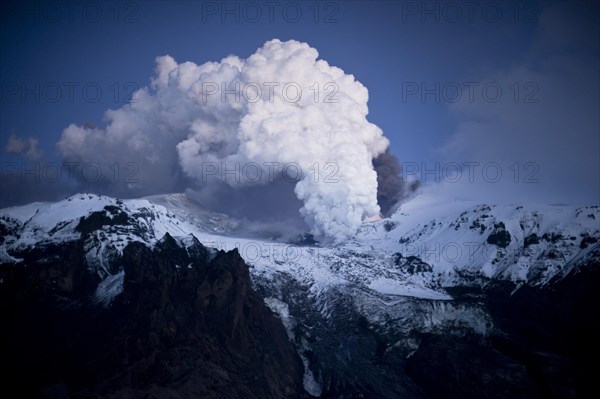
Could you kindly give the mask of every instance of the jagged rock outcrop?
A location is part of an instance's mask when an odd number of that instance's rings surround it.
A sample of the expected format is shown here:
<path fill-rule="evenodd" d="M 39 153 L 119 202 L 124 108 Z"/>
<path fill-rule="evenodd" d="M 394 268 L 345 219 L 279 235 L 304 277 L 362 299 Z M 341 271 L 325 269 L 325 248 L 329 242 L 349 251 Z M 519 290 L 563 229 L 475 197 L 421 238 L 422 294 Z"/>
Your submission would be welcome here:
<path fill-rule="evenodd" d="M 247 266 L 237 252 L 210 251 L 197 241 L 180 243 L 167 233 L 152 249 L 141 243 L 129 243 L 119 260 L 123 268 L 112 285 L 100 286 L 98 277 L 84 264 L 83 239 L 53 247 L 38 247 L 26 254 L 22 263 L 1 266 L 0 305 L 3 318 L 0 346 L 3 361 L 8 371 L 2 390 L 16 389 L 24 397 L 189 398 L 260 398 L 305 397 L 302 384 L 303 366 L 281 323 L 252 288 Z M 16 384 L 26 380 L 26 385 Z"/>

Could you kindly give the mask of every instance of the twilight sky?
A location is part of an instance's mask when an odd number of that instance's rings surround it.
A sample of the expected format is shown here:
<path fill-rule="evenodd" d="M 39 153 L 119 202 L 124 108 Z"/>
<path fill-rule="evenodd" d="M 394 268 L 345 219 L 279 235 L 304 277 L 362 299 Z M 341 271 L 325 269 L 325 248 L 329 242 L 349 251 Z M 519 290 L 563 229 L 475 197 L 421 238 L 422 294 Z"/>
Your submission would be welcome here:
<path fill-rule="evenodd" d="M 474 199 L 480 201 L 600 204 L 600 6 L 585 2 L 516 1 L 448 2 L 438 1 L 232 2 L 176 1 L 39 2 L 20 1 L 2 4 L 0 31 L 0 156 L 2 167 L 0 206 L 60 198 L 70 191 L 105 189 L 68 178 L 65 170 L 57 182 L 55 166 L 66 158 L 57 145 L 67 126 L 106 127 L 105 111 L 122 108 L 134 89 L 151 85 L 158 56 L 169 55 L 180 65 L 188 60 L 198 65 L 211 61 L 218 62 L 231 54 L 245 60 L 271 39 L 302 41 L 318 51 L 319 58 L 351 75 L 368 89 L 368 121 L 380 128 L 403 167 L 406 179 L 417 179 L 440 197 Z M 102 145 L 97 156 L 113 149 Z"/>

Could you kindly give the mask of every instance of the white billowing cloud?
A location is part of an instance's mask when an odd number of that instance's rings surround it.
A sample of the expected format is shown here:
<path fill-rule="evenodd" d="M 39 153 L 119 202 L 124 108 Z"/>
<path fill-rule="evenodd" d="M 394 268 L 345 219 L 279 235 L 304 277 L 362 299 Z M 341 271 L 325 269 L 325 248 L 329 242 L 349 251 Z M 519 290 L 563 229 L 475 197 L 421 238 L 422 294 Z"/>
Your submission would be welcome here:
<path fill-rule="evenodd" d="M 225 182 L 233 187 L 270 183 L 277 175 L 296 179 L 295 194 L 303 203 L 300 212 L 315 234 L 341 240 L 354 234 L 363 218 L 378 214 L 377 193 L 377 177 L 372 165 L 372 159 L 386 150 L 389 143 L 379 128 L 367 120 L 368 91 L 359 81 L 323 60 L 317 60 L 318 52 L 307 44 L 295 41 L 282 42 L 275 39 L 266 43 L 247 59 L 230 56 L 218 61 L 199 65 L 189 62 L 179 64 L 170 56 L 158 57 L 155 74 L 150 86 L 136 91 L 133 103 L 106 113 L 107 124 L 105 128 L 89 128 L 71 125 L 64 130 L 58 148 L 66 158 L 105 165 L 134 162 L 139 169 L 136 187 L 152 187 L 146 191 L 169 191 L 181 178 L 181 172 L 198 188 Z M 224 168 L 233 172 L 223 175 Z"/>

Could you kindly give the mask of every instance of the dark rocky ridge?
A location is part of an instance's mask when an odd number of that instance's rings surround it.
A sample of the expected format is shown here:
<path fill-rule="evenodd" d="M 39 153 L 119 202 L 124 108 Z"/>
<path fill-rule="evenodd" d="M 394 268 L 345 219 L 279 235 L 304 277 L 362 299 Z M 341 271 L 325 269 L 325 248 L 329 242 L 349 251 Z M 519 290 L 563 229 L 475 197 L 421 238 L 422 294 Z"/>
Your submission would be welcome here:
<path fill-rule="evenodd" d="M 302 384 L 303 366 L 281 323 L 252 288 L 247 266 L 236 251 L 215 253 L 211 258 L 208 250 L 196 240 L 183 246 L 167 234 L 152 250 L 141 243 L 129 243 L 120 260 L 124 268 L 123 292 L 106 308 L 93 301 L 99 278 L 85 266 L 82 239 L 57 246 L 39 247 L 23 255 L 24 261 L 16 265 L 1 265 L 0 308 L 3 320 L 0 339 L 0 354 L 6 370 L 0 391 L 19 393 L 19 397 L 170 398 L 259 398 L 306 397 Z"/>

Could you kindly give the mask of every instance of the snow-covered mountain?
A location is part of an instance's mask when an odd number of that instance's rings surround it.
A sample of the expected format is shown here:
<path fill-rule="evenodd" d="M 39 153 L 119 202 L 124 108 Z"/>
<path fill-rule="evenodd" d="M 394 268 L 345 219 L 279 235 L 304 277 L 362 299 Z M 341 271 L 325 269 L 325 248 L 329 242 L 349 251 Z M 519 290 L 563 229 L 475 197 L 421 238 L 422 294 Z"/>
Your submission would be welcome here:
<path fill-rule="evenodd" d="M 183 193 L 138 199 L 122 200 L 91 194 L 79 194 L 55 203 L 37 203 L 0 210 L 0 263 L 7 265 L 26 265 L 33 251 L 82 239 L 87 268 L 97 276 L 94 301 L 105 308 L 122 292 L 124 275 L 122 261 L 123 251 L 130 243 L 139 242 L 152 249 L 168 232 L 182 247 L 191 248 L 196 239 L 213 251 L 237 249 L 250 268 L 253 284 L 268 305 L 282 320 L 305 365 L 304 387 L 313 396 L 333 396 L 360 391 L 386 397 L 407 393 L 401 383 L 369 388 L 365 385 L 384 383 L 394 368 L 373 363 L 371 351 L 384 358 L 393 352 L 401 359 L 419 359 L 428 347 L 422 336 L 495 336 L 504 332 L 488 301 L 493 295 L 482 296 L 476 293 L 501 291 L 505 297 L 519 293 L 544 292 L 600 263 L 600 206 L 573 206 L 495 205 L 464 202 L 437 202 L 423 196 L 414 197 L 389 218 L 363 224 L 354 239 L 340 244 L 321 245 L 307 242 L 287 243 L 241 234 L 243 223 L 230 217 L 207 210 L 188 200 Z M 365 369 L 364 377 L 356 377 L 356 367 Z M 176 264 L 176 269 L 190 266 Z"/>
<path fill-rule="evenodd" d="M 451 299 L 444 288 L 464 285 L 483 284 L 492 280 L 506 280 L 518 284 L 543 285 L 577 270 L 577 266 L 597 259 L 600 246 L 600 206 L 500 206 L 460 202 L 434 204 L 417 197 L 404 205 L 390 218 L 363 224 L 355 238 L 345 243 L 327 246 L 294 244 L 252 237 L 235 236 L 240 222 L 225 215 L 209 211 L 188 200 L 183 193 L 141 199 L 123 200 L 91 194 L 80 194 L 55 203 L 37 203 L 0 210 L 2 237 L 0 244 L 0 260 L 4 263 L 19 262 L 19 253 L 33 247 L 73 240 L 86 235 L 90 267 L 95 267 L 100 277 L 107 277 L 107 261 L 120 253 L 127 243 L 137 241 L 151 245 L 168 233 L 183 240 L 191 234 L 210 247 L 226 250 L 237 248 L 248 263 L 253 266 L 253 276 L 267 278 L 274 273 L 281 272 L 317 290 L 336 285 L 355 284 L 378 293 L 437 299 Z"/>

